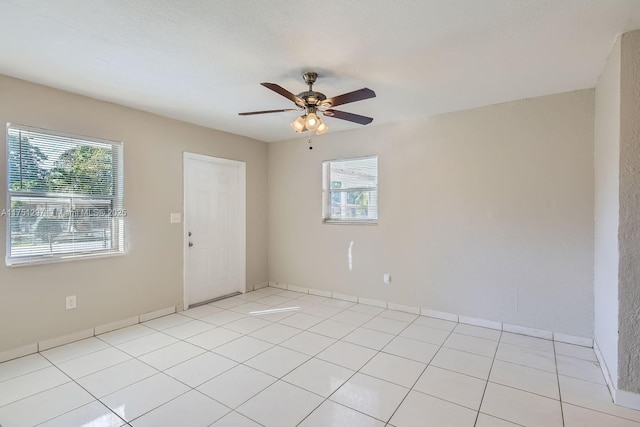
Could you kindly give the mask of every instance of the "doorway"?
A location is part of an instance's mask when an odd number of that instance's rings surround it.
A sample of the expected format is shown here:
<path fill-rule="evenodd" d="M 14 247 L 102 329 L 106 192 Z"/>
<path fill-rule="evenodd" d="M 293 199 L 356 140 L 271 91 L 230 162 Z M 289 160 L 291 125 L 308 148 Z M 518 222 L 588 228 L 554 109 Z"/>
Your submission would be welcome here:
<path fill-rule="evenodd" d="M 246 291 L 246 199 L 246 163 L 185 152 L 183 157 L 184 203 L 184 309 L 234 293 Z"/>

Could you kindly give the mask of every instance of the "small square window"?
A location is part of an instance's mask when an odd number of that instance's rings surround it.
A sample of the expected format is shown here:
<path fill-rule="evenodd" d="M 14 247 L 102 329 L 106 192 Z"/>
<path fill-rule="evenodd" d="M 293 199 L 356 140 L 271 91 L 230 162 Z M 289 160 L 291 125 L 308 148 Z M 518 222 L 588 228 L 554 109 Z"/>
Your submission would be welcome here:
<path fill-rule="evenodd" d="M 352 223 L 377 224 L 378 216 L 378 156 L 370 156 L 358 158 L 323 161 L 323 221 L 329 223 Z"/>

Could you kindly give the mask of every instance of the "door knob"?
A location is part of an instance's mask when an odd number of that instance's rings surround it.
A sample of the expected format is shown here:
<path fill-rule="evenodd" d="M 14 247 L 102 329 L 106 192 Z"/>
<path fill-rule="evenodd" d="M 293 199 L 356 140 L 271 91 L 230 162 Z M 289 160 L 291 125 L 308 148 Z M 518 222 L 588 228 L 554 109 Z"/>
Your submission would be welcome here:
<path fill-rule="evenodd" d="M 192 247 L 193 245 L 192 241 L 191 243 L 190 241 L 188 244 L 189 247 Z"/>

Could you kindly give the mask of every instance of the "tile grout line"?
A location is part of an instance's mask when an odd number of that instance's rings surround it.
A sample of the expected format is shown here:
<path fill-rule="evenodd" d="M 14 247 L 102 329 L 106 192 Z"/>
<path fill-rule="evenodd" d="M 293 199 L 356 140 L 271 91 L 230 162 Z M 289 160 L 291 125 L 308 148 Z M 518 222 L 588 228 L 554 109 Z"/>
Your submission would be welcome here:
<path fill-rule="evenodd" d="M 473 426 L 477 425 L 477 424 L 482 406 L 490 380 L 491 374 L 498 350 L 502 337 L 503 331 L 501 330 L 494 354 L 486 381 L 482 396 L 480 400 L 480 404 L 477 411 L 476 415 L 476 419 Z"/>
<path fill-rule="evenodd" d="M 556 349 L 555 341 L 553 342 L 553 346 L 554 352 L 553 350 L 556 373 L 556 379 L 558 386 L 558 393 L 562 425 L 565 426 L 564 413 L 562 395 L 560 384 L 558 365 Z"/>

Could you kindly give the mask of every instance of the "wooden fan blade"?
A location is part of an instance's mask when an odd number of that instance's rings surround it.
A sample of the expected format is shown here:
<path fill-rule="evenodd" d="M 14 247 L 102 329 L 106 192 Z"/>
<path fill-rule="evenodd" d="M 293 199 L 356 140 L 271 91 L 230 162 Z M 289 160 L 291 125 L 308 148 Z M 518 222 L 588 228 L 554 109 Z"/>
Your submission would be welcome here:
<path fill-rule="evenodd" d="M 281 112 L 298 111 L 300 111 L 296 109 L 279 109 L 275 110 L 268 110 L 260 111 L 246 112 L 240 113 L 238 114 L 242 116 L 255 115 L 261 114 L 276 113 Z"/>
<path fill-rule="evenodd" d="M 264 82 L 260 84 L 267 88 L 268 88 L 292 101 L 298 105 L 304 106 L 304 102 L 302 99 L 290 92 L 278 85 L 273 83 Z"/>
<path fill-rule="evenodd" d="M 332 107 L 349 103 L 371 98 L 375 97 L 376 95 L 374 91 L 368 88 L 363 88 L 358 90 L 340 95 L 330 98 L 325 101 L 331 103 Z"/>
<path fill-rule="evenodd" d="M 346 112 L 337 110 L 329 109 L 322 113 L 326 116 L 336 118 L 353 122 L 358 123 L 364 125 L 371 123 L 373 120 L 373 118 L 351 113 Z"/>

